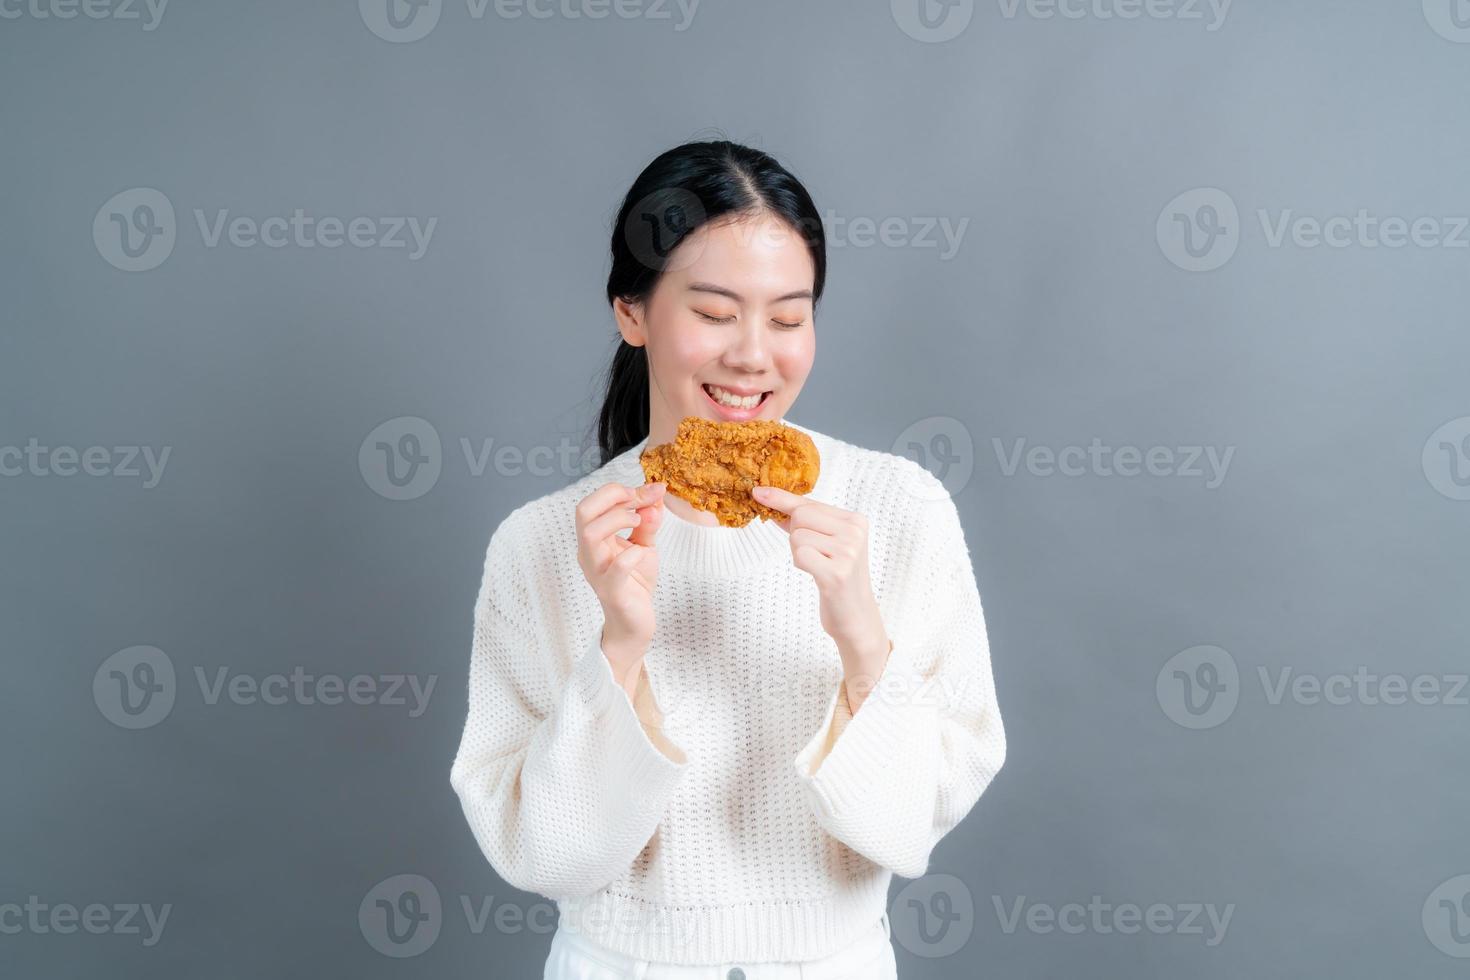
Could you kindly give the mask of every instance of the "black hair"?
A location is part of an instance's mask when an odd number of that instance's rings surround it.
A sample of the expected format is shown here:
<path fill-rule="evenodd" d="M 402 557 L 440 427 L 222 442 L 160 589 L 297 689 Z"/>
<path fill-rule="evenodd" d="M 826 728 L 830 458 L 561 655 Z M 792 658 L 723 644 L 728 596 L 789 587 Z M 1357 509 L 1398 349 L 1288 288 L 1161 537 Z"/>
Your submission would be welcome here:
<path fill-rule="evenodd" d="M 786 222 L 806 243 L 814 265 L 813 306 L 822 296 L 826 269 L 826 238 L 816 207 L 804 186 L 769 154 L 725 139 L 685 143 L 664 152 L 647 165 L 630 187 L 619 210 L 611 235 L 611 266 L 606 289 L 608 301 L 644 302 L 650 297 L 678 244 L 702 225 L 728 216 L 753 217 L 768 213 Z M 633 346 L 620 338 L 607 373 L 606 391 L 598 422 L 601 465 L 640 442 L 649 432 L 649 382 L 646 346 Z"/>

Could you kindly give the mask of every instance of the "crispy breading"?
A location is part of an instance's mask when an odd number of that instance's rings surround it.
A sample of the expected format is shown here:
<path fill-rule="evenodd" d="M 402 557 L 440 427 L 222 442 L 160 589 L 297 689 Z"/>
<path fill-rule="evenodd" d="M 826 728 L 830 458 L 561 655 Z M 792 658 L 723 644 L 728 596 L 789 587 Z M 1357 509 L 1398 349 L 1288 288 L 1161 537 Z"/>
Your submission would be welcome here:
<path fill-rule="evenodd" d="M 715 421 L 689 415 L 680 422 L 674 442 L 646 448 L 639 458 L 648 483 L 667 482 L 668 491 L 697 508 L 714 513 L 722 526 L 743 527 L 754 518 L 781 520 L 787 515 L 752 499 L 750 492 L 755 485 L 775 486 L 797 494 L 808 494 L 818 481 L 820 461 L 816 446 L 806 433 L 777 421 L 755 420 L 741 422 Z"/>

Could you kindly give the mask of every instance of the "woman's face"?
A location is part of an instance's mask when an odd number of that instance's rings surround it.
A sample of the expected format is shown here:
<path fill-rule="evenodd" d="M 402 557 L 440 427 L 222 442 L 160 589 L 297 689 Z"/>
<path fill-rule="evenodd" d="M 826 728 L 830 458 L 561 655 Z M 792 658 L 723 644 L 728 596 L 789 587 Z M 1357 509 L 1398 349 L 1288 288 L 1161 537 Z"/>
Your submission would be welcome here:
<path fill-rule="evenodd" d="M 810 373 L 815 351 L 812 292 L 815 272 L 809 250 L 799 234 L 779 218 L 765 215 L 707 223 L 680 243 L 646 304 L 613 303 L 623 339 L 635 346 L 646 345 L 650 372 L 650 445 L 672 441 L 682 417 L 693 415 L 713 420 L 783 419 Z M 727 404 L 733 398 L 743 399 L 740 404 Z"/>

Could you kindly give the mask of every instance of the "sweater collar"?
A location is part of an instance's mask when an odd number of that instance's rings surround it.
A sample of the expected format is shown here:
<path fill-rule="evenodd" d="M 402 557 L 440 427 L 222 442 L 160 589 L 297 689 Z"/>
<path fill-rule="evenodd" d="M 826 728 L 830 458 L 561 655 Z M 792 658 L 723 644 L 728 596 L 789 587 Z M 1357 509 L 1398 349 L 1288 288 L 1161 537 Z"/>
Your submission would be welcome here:
<path fill-rule="evenodd" d="M 661 567 L 676 567 L 687 571 L 724 577 L 773 563 L 780 558 L 790 556 L 789 535 L 773 521 L 757 518 L 741 528 L 691 523 L 666 507 L 655 540 Z M 834 442 L 819 432 L 782 418 L 781 422 L 803 432 L 812 438 L 820 455 L 819 479 L 808 497 L 826 502 L 834 486 L 836 455 Z M 646 483 L 639 458 L 649 442 L 646 437 L 608 462 L 610 478 L 630 486 Z"/>

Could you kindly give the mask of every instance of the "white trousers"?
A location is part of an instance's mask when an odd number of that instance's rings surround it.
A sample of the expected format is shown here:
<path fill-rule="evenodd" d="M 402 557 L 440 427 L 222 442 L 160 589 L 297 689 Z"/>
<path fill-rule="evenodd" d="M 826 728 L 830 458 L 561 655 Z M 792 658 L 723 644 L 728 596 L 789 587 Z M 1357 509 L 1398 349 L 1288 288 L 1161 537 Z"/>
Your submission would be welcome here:
<path fill-rule="evenodd" d="M 887 913 L 850 946 L 822 958 L 798 962 L 765 962 L 691 966 L 639 960 L 597 944 L 574 932 L 558 929 L 555 933 L 543 976 L 544 980 L 897 980 L 897 967 Z"/>

